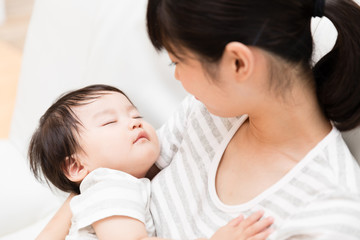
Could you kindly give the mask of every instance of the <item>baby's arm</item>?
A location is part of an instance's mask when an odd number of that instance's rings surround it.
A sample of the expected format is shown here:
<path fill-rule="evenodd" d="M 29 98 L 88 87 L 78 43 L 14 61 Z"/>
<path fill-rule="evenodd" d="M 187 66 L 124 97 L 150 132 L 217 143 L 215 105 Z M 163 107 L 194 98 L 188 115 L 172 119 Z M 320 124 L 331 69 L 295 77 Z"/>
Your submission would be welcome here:
<path fill-rule="evenodd" d="M 133 218 L 122 216 L 113 216 L 98 221 L 93 224 L 92 225 L 97 235 L 100 240 L 105 239 L 140 239 L 145 239 L 162 240 L 159 238 L 147 238 L 147 233 L 144 224 L 140 221 Z M 47 225 L 41 232 L 35 240 L 46 240 L 50 239 L 55 240 L 63 240 L 67 235 L 69 231 L 71 224 L 71 218 L 72 214 L 70 208 L 70 201 L 74 195 L 70 195 Z"/>
<path fill-rule="evenodd" d="M 72 214 L 70 208 L 70 201 L 74 195 L 71 194 L 66 200 L 64 203 L 54 216 L 41 232 L 36 239 L 37 240 L 46 240 L 51 239 L 55 240 L 60 239 L 64 240 L 67 234 L 68 234 L 71 224 L 71 220 Z"/>
<path fill-rule="evenodd" d="M 101 240 L 117 239 L 132 240 L 139 240 L 143 238 L 147 237 L 147 234 L 144 223 L 136 219 L 124 216 L 112 216 L 98 221 L 92 224 L 97 236 Z"/>

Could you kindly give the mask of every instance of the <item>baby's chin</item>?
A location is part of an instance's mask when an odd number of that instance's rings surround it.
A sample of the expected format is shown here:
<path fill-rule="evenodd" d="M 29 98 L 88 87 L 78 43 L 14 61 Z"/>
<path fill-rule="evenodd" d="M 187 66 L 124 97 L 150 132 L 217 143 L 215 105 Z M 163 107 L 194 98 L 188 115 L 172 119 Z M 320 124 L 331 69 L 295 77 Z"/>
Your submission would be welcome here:
<path fill-rule="evenodd" d="M 149 165 L 148 168 L 146 172 L 156 163 L 159 158 L 160 154 L 160 149 L 155 151 L 154 151 L 152 155 L 150 156 L 149 157 L 149 163 L 148 161 Z"/>
<path fill-rule="evenodd" d="M 152 151 L 148 150 L 146 154 L 144 154 L 144 159 L 147 160 L 142 162 L 141 166 L 136 167 L 136 173 L 131 174 L 135 177 L 140 178 L 144 178 L 147 174 L 147 173 L 150 169 L 155 163 L 158 159 L 160 154 L 160 149 L 153 149 Z"/>

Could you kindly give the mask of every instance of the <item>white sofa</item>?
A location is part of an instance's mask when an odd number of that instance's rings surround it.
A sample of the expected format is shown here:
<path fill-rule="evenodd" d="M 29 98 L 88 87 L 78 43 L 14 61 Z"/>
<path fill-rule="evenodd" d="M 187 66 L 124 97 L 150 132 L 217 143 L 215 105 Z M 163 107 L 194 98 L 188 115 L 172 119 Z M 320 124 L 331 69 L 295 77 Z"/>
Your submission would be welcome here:
<path fill-rule="evenodd" d="M 34 239 L 67 195 L 59 192 L 51 192 L 46 185 L 38 183 L 30 173 L 26 159 L 27 145 L 41 115 L 58 96 L 65 91 L 94 83 L 103 83 L 115 85 L 127 93 L 147 119 L 157 127 L 167 118 L 185 95 L 178 81 L 173 79 L 173 69 L 168 66 L 169 60 L 166 54 L 157 54 L 151 45 L 146 33 L 145 22 L 146 0 L 108 0 L 104 1 L 92 0 L 36 0 L 26 42 L 21 75 L 19 82 L 17 98 L 9 139 L 0 141 L 0 154 L 1 158 L 0 181 L 2 192 L 0 199 L 0 240 L 11 240 Z M 315 34 L 323 46 L 316 51 L 315 60 L 331 48 L 333 43 L 328 41 L 330 35 L 337 37 L 325 19 L 321 20 L 317 19 L 313 24 Z M 345 134 L 353 153 L 360 159 L 360 131 L 356 130 Z M 321 39 L 325 32 L 326 39 Z"/>

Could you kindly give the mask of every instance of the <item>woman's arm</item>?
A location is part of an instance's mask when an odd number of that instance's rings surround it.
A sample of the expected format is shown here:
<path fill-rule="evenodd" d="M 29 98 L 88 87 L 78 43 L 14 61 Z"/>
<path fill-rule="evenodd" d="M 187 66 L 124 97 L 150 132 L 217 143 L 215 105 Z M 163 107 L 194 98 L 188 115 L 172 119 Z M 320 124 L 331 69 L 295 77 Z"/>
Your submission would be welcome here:
<path fill-rule="evenodd" d="M 168 120 L 157 130 L 157 134 L 160 142 L 161 150 L 159 158 L 156 163 L 158 168 L 163 169 L 169 165 L 173 159 L 174 156 L 178 150 L 182 142 L 183 137 L 183 133 L 185 133 L 185 129 L 187 128 L 189 116 L 191 113 L 192 107 L 196 100 L 193 96 L 188 96 L 183 100 L 181 104 Z"/>
<path fill-rule="evenodd" d="M 61 239 L 61 240 L 65 239 L 65 238 L 69 231 L 71 224 L 71 220 L 72 214 L 70 208 L 70 201 L 74 195 L 72 194 L 71 193 L 64 203 L 49 222 L 41 232 L 36 239 L 37 240 L 46 240 L 50 239 L 55 240 Z"/>

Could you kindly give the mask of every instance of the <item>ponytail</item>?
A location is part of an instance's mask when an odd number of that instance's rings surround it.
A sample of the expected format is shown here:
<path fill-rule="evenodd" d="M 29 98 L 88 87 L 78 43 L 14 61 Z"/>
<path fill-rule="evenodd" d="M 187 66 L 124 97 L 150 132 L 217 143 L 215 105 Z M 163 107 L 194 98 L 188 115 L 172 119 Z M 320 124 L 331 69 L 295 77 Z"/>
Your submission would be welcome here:
<path fill-rule="evenodd" d="M 327 118 L 334 122 L 334 125 L 340 130 L 350 130 L 356 127 L 360 124 L 360 23 L 360 8 L 356 3 L 351 0 L 326 0 L 324 14 L 334 25 L 337 30 L 338 34 L 337 40 L 332 50 L 326 55 L 314 66 L 313 71 L 316 83 L 318 99 Z"/>

